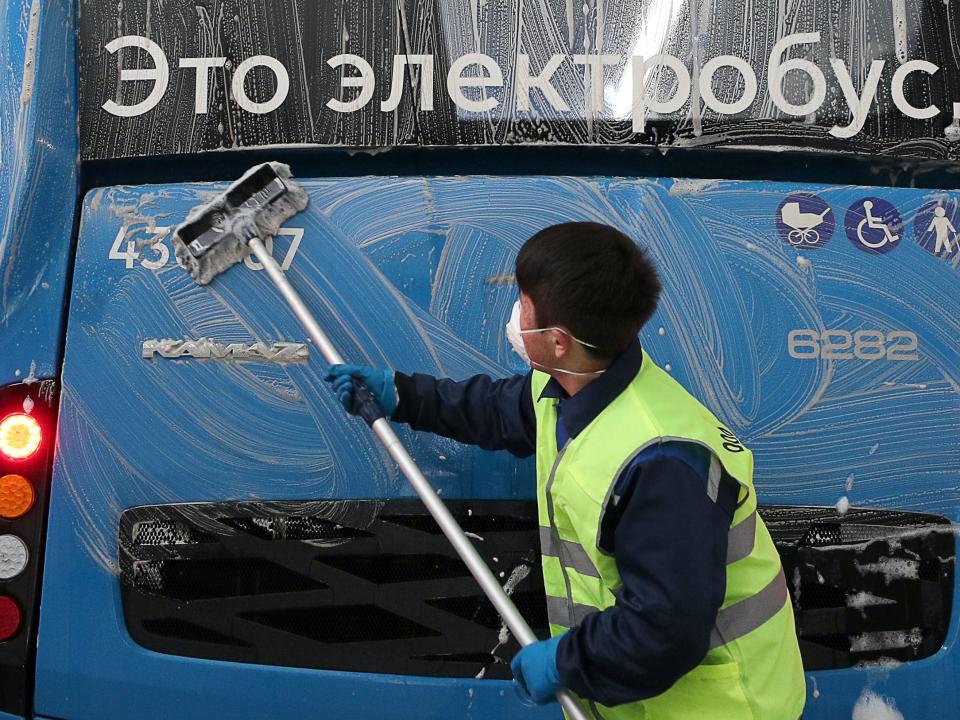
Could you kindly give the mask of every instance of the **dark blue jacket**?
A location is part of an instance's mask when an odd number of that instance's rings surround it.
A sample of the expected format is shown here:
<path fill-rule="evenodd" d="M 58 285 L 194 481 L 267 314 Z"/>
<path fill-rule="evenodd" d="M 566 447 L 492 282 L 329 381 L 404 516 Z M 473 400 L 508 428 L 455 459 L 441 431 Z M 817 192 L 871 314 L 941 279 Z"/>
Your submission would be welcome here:
<path fill-rule="evenodd" d="M 557 664 L 561 682 L 581 696 L 609 706 L 659 695 L 701 662 L 707 651 L 710 633 L 725 592 L 725 563 L 728 531 L 736 503 L 736 484 L 724 482 L 717 503 L 711 502 L 705 489 L 709 460 L 707 450 L 689 443 L 671 442 L 652 447 L 639 454 L 616 480 L 615 497 L 601 523 L 599 546 L 614 556 L 624 585 L 613 607 L 585 618 L 582 624 L 566 634 L 558 647 Z M 530 373 L 496 380 L 482 374 L 462 381 L 396 373 L 399 404 L 392 418 L 414 427 L 491 450 L 505 449 L 522 458 L 536 452 L 536 429 Z M 601 375 L 572 397 L 552 378 L 539 396 L 558 399 L 557 447 L 579 434 L 635 377 L 643 360 L 640 344 L 636 341 Z"/>

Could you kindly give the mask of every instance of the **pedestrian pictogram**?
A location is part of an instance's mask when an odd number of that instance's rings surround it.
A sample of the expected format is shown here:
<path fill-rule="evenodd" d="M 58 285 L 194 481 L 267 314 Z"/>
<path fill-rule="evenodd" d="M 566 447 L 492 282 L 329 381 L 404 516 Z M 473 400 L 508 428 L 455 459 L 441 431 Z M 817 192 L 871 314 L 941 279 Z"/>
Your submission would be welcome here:
<path fill-rule="evenodd" d="M 815 248 L 824 245 L 832 236 L 835 229 L 835 218 L 832 209 L 818 196 L 808 193 L 797 193 L 787 196 L 781 203 L 776 214 L 776 225 L 783 240 L 796 247 Z"/>
<path fill-rule="evenodd" d="M 851 205 L 846 213 L 845 228 L 848 239 L 859 249 L 869 252 L 879 254 L 890 252 L 899 244 L 903 233 L 901 216 L 895 207 L 884 200 L 877 198 L 864 198 Z"/>
<path fill-rule="evenodd" d="M 914 222 L 914 234 L 917 242 L 925 251 L 942 258 L 951 258 L 960 253 L 960 203 L 956 200 L 945 199 L 926 204 L 920 209 Z"/>

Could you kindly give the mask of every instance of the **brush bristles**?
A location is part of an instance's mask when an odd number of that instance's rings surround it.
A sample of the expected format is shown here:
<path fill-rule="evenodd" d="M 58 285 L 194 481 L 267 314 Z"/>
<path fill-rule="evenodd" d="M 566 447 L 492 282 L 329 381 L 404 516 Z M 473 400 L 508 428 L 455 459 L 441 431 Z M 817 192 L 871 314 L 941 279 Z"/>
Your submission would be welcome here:
<path fill-rule="evenodd" d="M 265 206 L 253 208 L 231 206 L 226 200 L 227 194 L 263 165 L 252 168 L 226 191 L 208 203 L 194 208 L 189 214 L 185 222 L 178 227 L 172 238 L 176 259 L 200 285 L 206 285 L 219 274 L 242 260 L 250 254 L 249 240 L 256 236 L 262 240 L 275 234 L 283 223 L 306 207 L 309 201 L 306 191 L 293 179 L 288 165 L 270 161 L 271 168 L 283 179 L 287 189 L 285 193 Z M 223 236 L 202 255 L 197 257 L 189 250 L 180 236 L 181 230 L 197 221 L 203 216 L 218 212 L 224 220 L 219 224 Z"/>

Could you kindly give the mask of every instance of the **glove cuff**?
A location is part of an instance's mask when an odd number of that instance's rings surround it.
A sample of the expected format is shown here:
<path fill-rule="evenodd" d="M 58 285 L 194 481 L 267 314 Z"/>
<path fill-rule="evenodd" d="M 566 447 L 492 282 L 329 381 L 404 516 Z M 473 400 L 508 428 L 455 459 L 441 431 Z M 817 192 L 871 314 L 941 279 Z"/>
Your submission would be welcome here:
<path fill-rule="evenodd" d="M 393 371 L 393 382 L 398 399 L 398 403 L 390 418 L 394 421 L 408 423 L 417 415 L 417 391 L 414 378 L 398 371 Z"/>
<path fill-rule="evenodd" d="M 383 397 L 383 406 L 384 414 L 389 418 L 394 414 L 399 404 L 399 396 L 395 376 L 395 372 L 389 369 L 384 371 L 384 383 L 385 385 Z"/>
<path fill-rule="evenodd" d="M 548 654 L 548 660 L 546 664 L 546 669 L 549 679 L 555 687 L 561 687 L 562 683 L 560 681 L 557 663 L 557 650 L 563 635 L 550 638 L 547 642 L 550 644 L 550 651 Z"/>

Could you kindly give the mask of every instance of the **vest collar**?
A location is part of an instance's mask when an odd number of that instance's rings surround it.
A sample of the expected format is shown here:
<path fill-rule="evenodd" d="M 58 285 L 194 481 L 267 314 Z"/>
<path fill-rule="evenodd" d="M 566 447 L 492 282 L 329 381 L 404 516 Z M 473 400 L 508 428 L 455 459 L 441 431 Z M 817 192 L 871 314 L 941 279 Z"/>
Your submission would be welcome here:
<path fill-rule="evenodd" d="M 605 372 L 587 385 L 571 398 L 553 377 L 548 381 L 541 392 L 538 401 L 547 398 L 558 399 L 562 404 L 562 413 L 564 426 L 572 440 L 588 425 L 633 381 L 641 367 L 643 354 L 639 339 L 635 339 L 625 351 L 615 358 Z"/>

